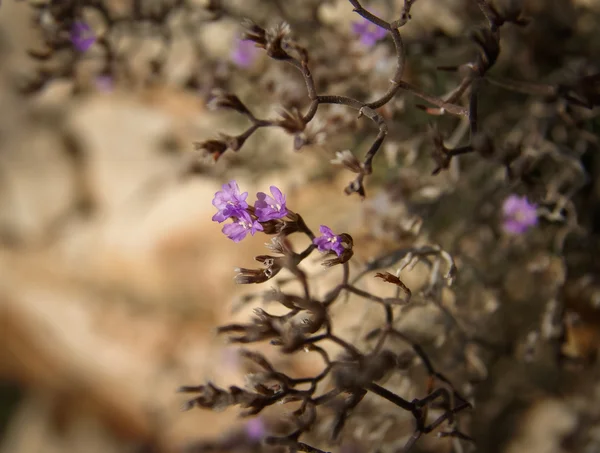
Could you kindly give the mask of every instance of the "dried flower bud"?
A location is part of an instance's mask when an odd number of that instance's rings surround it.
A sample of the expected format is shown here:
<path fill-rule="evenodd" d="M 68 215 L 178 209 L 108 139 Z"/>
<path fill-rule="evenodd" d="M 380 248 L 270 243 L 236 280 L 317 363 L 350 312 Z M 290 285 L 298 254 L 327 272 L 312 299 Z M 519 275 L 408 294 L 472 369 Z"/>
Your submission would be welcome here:
<path fill-rule="evenodd" d="M 298 227 L 297 223 L 284 220 L 284 221 L 279 224 L 278 227 L 277 234 L 281 236 L 287 236 L 291 234 L 296 232 L 301 231 Z"/>
<path fill-rule="evenodd" d="M 364 174 L 359 174 L 357 178 L 349 183 L 349 185 L 343 190 L 347 195 L 351 195 L 353 193 L 357 193 L 360 197 L 364 198 L 366 194 L 363 183 Z"/>
<path fill-rule="evenodd" d="M 286 40 L 290 32 L 290 26 L 285 22 L 267 31 L 266 35 L 267 45 L 266 44 L 267 55 L 274 59 L 283 60 L 287 60 L 293 58 L 284 49 L 284 47 L 288 47 Z"/>
<path fill-rule="evenodd" d="M 211 94 L 213 96 L 207 105 L 209 109 L 213 110 L 220 109 L 230 109 L 245 115 L 250 115 L 250 112 L 247 108 L 236 95 L 229 93 L 219 89 L 215 89 Z"/>
<path fill-rule="evenodd" d="M 221 140 L 212 139 L 207 141 L 199 142 L 194 142 L 194 146 L 195 150 L 199 151 L 201 150 L 205 156 L 211 156 L 215 163 L 220 157 L 228 148 L 228 144 Z"/>
<path fill-rule="evenodd" d="M 233 151 L 238 151 L 243 145 L 247 137 L 243 135 L 235 136 L 230 136 L 226 134 L 220 133 L 219 136 L 221 140 L 226 143 L 227 147 Z"/>
<path fill-rule="evenodd" d="M 384 272 L 382 273 L 377 273 L 375 276 L 376 278 L 380 278 L 386 282 L 394 284 L 402 289 L 407 295 L 407 299 L 405 302 L 409 301 L 412 295 L 411 291 L 400 279 L 400 278 L 388 272 Z"/>
<path fill-rule="evenodd" d="M 280 318 L 271 315 L 260 309 L 254 309 L 255 316 L 252 320 L 252 324 L 232 324 L 219 327 L 216 331 L 220 334 L 229 334 L 228 342 L 237 343 L 247 343 L 261 341 L 277 337 L 281 329 L 281 322 Z"/>
<path fill-rule="evenodd" d="M 351 171 L 358 174 L 362 174 L 364 170 L 362 163 L 358 160 L 350 150 L 344 150 L 342 151 L 336 152 L 336 157 L 329 162 L 335 165 L 342 165 Z"/>
<path fill-rule="evenodd" d="M 295 135 L 294 140 L 294 151 L 300 151 L 302 147 L 306 146 L 315 145 L 320 145 L 324 143 L 326 138 L 326 133 L 324 130 L 324 123 L 318 120 L 312 120 L 306 127 L 304 131 L 299 133 Z"/>
<path fill-rule="evenodd" d="M 259 412 L 270 403 L 268 398 L 272 395 L 262 395 L 257 393 L 253 393 L 235 386 L 230 386 L 228 390 L 223 389 L 216 386 L 209 382 L 205 385 L 197 386 L 184 386 L 179 389 L 180 392 L 191 393 L 199 393 L 200 395 L 187 403 L 184 409 L 189 409 L 195 406 L 211 409 L 216 411 L 223 410 L 229 406 L 238 405 L 243 408 L 248 408 L 247 414 L 254 414 Z"/>
<path fill-rule="evenodd" d="M 299 296 L 290 295 L 286 294 L 279 290 L 273 289 L 273 290 L 265 293 L 263 297 L 264 302 L 277 302 L 290 309 L 296 309 L 295 299 Z"/>
<path fill-rule="evenodd" d="M 292 250 L 288 240 L 285 236 L 276 236 L 271 238 L 271 242 L 264 245 L 273 252 L 276 253 L 287 256 L 292 254 Z"/>
<path fill-rule="evenodd" d="M 255 269 L 239 268 L 234 269 L 238 274 L 233 278 L 237 284 L 244 284 L 261 283 L 266 282 L 269 278 L 265 273 L 265 269 Z"/>
<path fill-rule="evenodd" d="M 304 346 L 306 337 L 303 331 L 296 326 L 292 325 L 287 325 L 282 331 L 279 339 L 272 341 L 272 344 L 277 345 L 282 347 L 282 352 L 287 353 L 292 353 L 299 350 Z"/>
<path fill-rule="evenodd" d="M 270 235 L 273 234 L 279 234 L 283 226 L 283 221 L 279 219 L 275 219 L 264 222 L 260 222 L 263 227 L 263 232 Z"/>
<path fill-rule="evenodd" d="M 282 119 L 277 121 L 276 124 L 280 127 L 284 129 L 291 134 L 295 134 L 304 131 L 306 123 L 302 115 L 297 108 L 293 108 L 290 110 L 286 109 L 282 109 L 278 112 Z"/>
<path fill-rule="evenodd" d="M 255 257 L 255 260 L 265 265 L 266 269 L 256 269 L 236 268 L 235 270 L 238 274 L 234 277 L 236 284 L 242 284 L 261 283 L 265 282 L 278 274 L 282 267 L 280 258 L 267 255 L 262 255 Z"/>
<path fill-rule="evenodd" d="M 265 29 L 257 25 L 249 19 L 247 19 L 242 22 L 242 26 L 246 29 L 242 35 L 242 40 L 248 40 L 256 43 L 260 48 L 266 48 L 267 44 L 266 33 Z"/>
<path fill-rule="evenodd" d="M 341 233 L 339 236 L 341 240 L 343 245 L 347 248 L 352 248 L 354 244 L 353 242 L 353 238 L 347 233 Z"/>
<path fill-rule="evenodd" d="M 222 410 L 234 403 L 233 399 L 229 393 L 209 382 L 205 385 L 197 386 L 184 386 L 180 387 L 179 392 L 188 393 L 201 393 L 198 397 L 187 402 L 184 407 L 184 410 L 188 410 L 196 406 L 204 408 L 209 408 L 215 410 Z"/>
<path fill-rule="evenodd" d="M 354 253 L 352 249 L 348 248 L 350 249 L 346 249 L 337 257 L 332 259 L 326 260 L 322 263 L 323 266 L 328 268 L 333 266 L 336 265 L 345 263 L 349 261 L 352 257 Z"/>

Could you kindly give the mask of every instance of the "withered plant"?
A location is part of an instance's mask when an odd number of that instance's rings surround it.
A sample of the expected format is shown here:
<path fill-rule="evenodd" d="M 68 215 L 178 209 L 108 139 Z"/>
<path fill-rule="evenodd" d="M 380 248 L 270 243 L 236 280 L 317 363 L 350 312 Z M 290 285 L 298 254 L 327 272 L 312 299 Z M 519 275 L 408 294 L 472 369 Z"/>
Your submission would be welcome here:
<path fill-rule="evenodd" d="M 582 359 L 565 353 L 565 342 L 590 310 L 594 299 L 593 259 L 581 257 L 598 245 L 598 185 L 587 174 L 597 172 L 598 115 L 600 76 L 593 44 L 573 56 L 559 37 L 560 12 L 542 7 L 525 14 L 520 1 L 463 0 L 465 22 L 474 22 L 460 38 L 432 28 L 407 39 L 403 29 L 426 0 L 373 3 L 373 8 L 358 0 L 347 0 L 364 29 L 385 30 L 388 54 L 361 73 L 360 62 L 366 55 L 353 49 L 337 20 L 324 21 L 322 11 L 335 1 L 262 1 L 262 14 L 246 20 L 235 1 L 136 1 L 120 12 L 103 0 L 32 2 L 43 43 L 30 54 L 40 62 L 38 73 L 21 87 L 32 95 L 57 78 L 73 78 L 75 95 L 85 91 L 77 69 L 85 54 L 73 49 L 73 26 L 91 15 L 105 28 L 96 38 L 102 57 L 94 75 L 109 75 L 117 84 L 155 84 L 167 79 L 170 45 L 176 30 L 187 35 L 195 50 L 194 68 L 180 88 L 200 91 L 209 107 L 236 112 L 251 124 L 238 135 L 224 134 L 195 143 L 193 147 L 218 165 L 223 154 L 240 151 L 259 130 L 277 127 L 292 136 L 295 151 L 336 143 L 348 135 L 353 149 L 366 137 L 369 143 L 362 161 L 350 150 L 338 151 L 332 162 L 356 174 L 344 192 L 366 198 L 365 182 L 371 174 L 382 198 L 366 197 L 367 232 L 360 240 L 379 242 L 379 252 L 364 264 L 354 255 L 359 238 L 322 228 L 318 238 L 299 214 L 288 209 L 279 188 L 250 207 L 233 182 L 215 197 L 216 221 L 233 220 L 222 229 L 234 242 L 254 233 L 271 235 L 270 254 L 255 257 L 261 269 L 237 269 L 237 284 L 272 283 L 277 288 L 249 295 L 244 302 L 261 301 L 279 306 L 279 315 L 257 307 L 250 322 L 230 324 L 217 329 L 232 343 L 245 344 L 267 341 L 291 358 L 304 351 L 321 357 L 322 371 L 310 377 L 295 377 L 258 352 L 242 349 L 240 355 L 255 366 L 246 386 L 221 387 L 212 383 L 180 388 L 194 395 L 187 406 L 215 410 L 240 405 L 244 417 L 255 416 L 281 402 L 293 408 L 288 418 L 264 437 L 264 444 L 294 451 L 321 452 L 338 439 L 354 417 L 366 426 L 384 404 L 410 416 L 411 429 L 395 429 L 363 448 L 375 451 L 417 451 L 417 442 L 431 432 L 451 439 L 455 451 L 469 451 L 476 442 L 493 452 L 501 449 L 490 440 L 495 420 L 485 419 L 488 428 L 478 428 L 477 405 L 493 399 L 476 395 L 478 386 L 493 386 L 507 375 L 490 371 L 502 360 L 513 360 L 511 370 L 520 370 L 518 363 L 541 363 L 551 356 L 551 370 L 562 370 L 567 359 Z M 261 103 L 236 95 L 237 70 L 207 56 L 195 32 L 206 23 L 233 19 L 242 23 L 243 37 L 272 59 L 261 74 L 248 74 L 251 86 L 279 106 L 279 116 L 270 119 L 257 114 Z M 382 324 L 359 338 L 346 338 L 337 326 L 334 310 L 346 301 L 367 300 L 381 315 Z M 401 327 L 403 316 L 416 306 L 434 305 L 442 315 L 440 341 L 424 345 Z M 342 268 L 339 280 L 321 294 L 305 263 L 316 250 L 327 253 L 326 272 Z M 129 65 L 136 39 L 145 39 L 158 36 L 161 49 L 148 57 L 145 73 L 134 73 Z M 428 269 L 425 287 L 410 289 L 400 276 L 419 264 Z M 377 278 L 395 290 L 390 298 L 360 286 L 366 278 Z M 200 442 L 191 448 L 198 451 L 244 448 L 244 439 L 233 443 Z M 410 381 L 419 397 L 407 397 L 404 389 L 385 386 L 391 375 Z M 294 251 L 290 236 L 305 235 L 311 243 L 300 252 Z M 599 23 L 597 16 L 582 8 L 571 14 Z M 382 86 L 379 65 L 393 69 Z M 368 118 L 374 126 L 369 133 L 355 119 Z M 444 295 L 455 295 L 455 308 L 450 308 Z M 510 396 L 518 399 L 529 390 L 525 386 Z M 589 441 L 587 434 L 575 434 L 581 445 Z M 393 426 L 407 425 L 393 416 Z M 271 148 L 269 156 L 285 153 Z M 537 234 L 524 235 L 534 225 Z M 540 351 L 547 347 L 553 352 L 545 356 Z M 261 448 L 254 440 L 246 446 Z"/>

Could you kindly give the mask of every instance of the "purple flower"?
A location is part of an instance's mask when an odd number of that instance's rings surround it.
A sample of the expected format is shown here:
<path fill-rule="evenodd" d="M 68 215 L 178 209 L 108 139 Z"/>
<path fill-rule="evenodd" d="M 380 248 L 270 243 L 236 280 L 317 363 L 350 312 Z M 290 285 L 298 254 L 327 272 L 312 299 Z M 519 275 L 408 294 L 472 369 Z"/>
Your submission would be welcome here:
<path fill-rule="evenodd" d="M 270 220 L 282 218 L 288 214 L 286 206 L 286 198 L 278 188 L 274 186 L 270 186 L 272 197 L 262 192 L 257 193 L 257 200 L 254 205 L 257 218 L 261 222 L 265 222 Z"/>
<path fill-rule="evenodd" d="M 219 211 L 212 217 L 212 220 L 221 223 L 231 217 L 235 217 L 240 218 L 243 213 L 247 213 L 248 204 L 245 201 L 248 195 L 248 192 L 240 193 L 240 191 L 236 181 L 233 180 L 222 186 L 222 190 L 216 193 L 212 203 Z"/>
<path fill-rule="evenodd" d="M 111 75 L 101 75 L 96 77 L 95 82 L 96 89 L 103 92 L 109 92 L 113 90 L 114 85 L 114 81 Z"/>
<path fill-rule="evenodd" d="M 354 33 L 360 36 L 360 41 L 364 46 L 369 47 L 373 47 L 376 43 L 378 41 L 382 39 L 386 36 L 387 32 L 386 30 L 374 24 L 366 19 L 361 20 L 363 21 L 352 23 L 352 29 Z"/>
<path fill-rule="evenodd" d="M 70 35 L 71 40 L 74 46 L 78 51 L 83 52 L 87 51 L 94 43 L 96 41 L 96 37 L 93 31 L 90 26 L 86 23 L 81 21 L 77 21 L 72 24 Z"/>
<path fill-rule="evenodd" d="M 513 194 L 506 198 L 502 207 L 504 219 L 503 224 L 503 228 L 505 232 L 516 235 L 521 234 L 537 224 L 538 220 L 536 209 L 537 209 L 536 205 L 529 203 L 525 196 L 521 197 Z"/>
<path fill-rule="evenodd" d="M 257 221 L 253 220 L 249 213 L 245 211 L 241 211 L 239 215 L 234 218 L 234 223 L 226 224 L 221 231 L 230 239 L 237 243 L 244 239 L 248 233 L 254 234 L 258 231 L 263 231 L 262 225 Z"/>
<path fill-rule="evenodd" d="M 334 234 L 330 228 L 321 224 L 320 229 L 322 236 L 313 239 L 313 243 L 317 246 L 320 252 L 334 251 L 339 257 L 344 251 L 340 236 Z"/>
<path fill-rule="evenodd" d="M 266 429 L 265 424 L 262 418 L 258 417 L 252 419 L 248 421 L 245 427 L 245 432 L 249 439 L 256 441 L 260 441 L 265 437 L 266 433 Z"/>
<path fill-rule="evenodd" d="M 245 40 L 240 40 L 238 39 L 235 44 L 230 56 L 232 61 L 239 67 L 247 68 L 251 66 L 254 62 L 259 52 L 259 50 L 255 45 L 253 41 Z"/>

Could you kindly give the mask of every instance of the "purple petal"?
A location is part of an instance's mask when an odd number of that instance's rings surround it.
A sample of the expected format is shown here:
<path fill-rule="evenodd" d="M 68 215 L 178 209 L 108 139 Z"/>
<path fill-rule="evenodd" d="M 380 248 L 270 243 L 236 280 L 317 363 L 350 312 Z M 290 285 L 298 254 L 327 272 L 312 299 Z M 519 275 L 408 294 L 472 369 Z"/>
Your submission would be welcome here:
<path fill-rule="evenodd" d="M 252 237 L 258 231 L 264 231 L 264 229 L 262 225 L 257 221 L 252 221 L 250 230 Z"/>
<path fill-rule="evenodd" d="M 320 225 L 320 231 L 323 235 L 313 239 L 313 244 L 317 245 L 318 250 L 321 252 L 333 251 L 339 256 L 343 253 L 345 249 L 341 243 L 341 238 L 333 233 L 333 231 L 328 227 L 324 225 Z"/>
<path fill-rule="evenodd" d="M 230 239 L 237 243 L 244 239 L 248 232 L 248 230 L 241 225 L 241 224 L 237 222 L 232 222 L 234 223 L 227 224 L 222 228 L 222 232 Z"/>
<path fill-rule="evenodd" d="M 83 52 L 87 51 L 94 43 L 96 41 L 96 37 L 93 32 L 91 28 L 88 24 L 84 22 L 79 21 L 73 23 L 70 34 L 71 40 L 74 46 L 78 51 Z"/>
<path fill-rule="evenodd" d="M 363 34 L 361 37 L 360 41 L 364 46 L 369 47 L 373 47 L 376 43 L 377 40 L 371 35 L 369 34 Z"/>
<path fill-rule="evenodd" d="M 258 49 L 252 41 L 246 40 L 237 40 L 232 51 L 230 56 L 232 60 L 237 66 L 245 68 L 249 67 L 253 64 L 256 59 L 258 55 Z"/>
<path fill-rule="evenodd" d="M 266 434 L 266 428 L 263 420 L 259 417 L 247 421 L 249 422 L 246 425 L 246 433 L 250 439 L 258 441 L 262 440 Z"/>
<path fill-rule="evenodd" d="M 275 186 L 270 186 L 270 190 L 273 197 L 277 202 L 280 205 L 285 205 L 286 199 L 282 192 Z"/>
<path fill-rule="evenodd" d="M 354 33 L 360 36 L 360 41 L 363 45 L 367 47 L 371 47 L 375 45 L 377 41 L 383 39 L 387 34 L 387 30 L 377 25 L 372 23 L 366 19 L 361 20 L 363 21 L 357 22 L 352 23 L 352 29 Z"/>
<path fill-rule="evenodd" d="M 285 203 L 285 197 L 277 187 L 271 185 L 270 190 L 273 197 L 269 196 L 262 192 L 257 193 L 257 200 L 255 203 L 255 212 L 259 221 L 264 222 L 285 217 L 288 213 Z"/>
<path fill-rule="evenodd" d="M 221 223 L 228 219 L 229 217 L 229 216 L 224 214 L 224 212 L 220 210 L 215 214 L 214 215 L 211 220 L 216 222 Z"/>
<path fill-rule="evenodd" d="M 367 31 L 368 22 L 364 21 L 354 22 L 352 24 L 352 31 L 356 34 L 361 35 Z"/>
<path fill-rule="evenodd" d="M 525 196 L 521 197 L 513 194 L 506 198 L 502 207 L 504 217 L 503 228 L 508 234 L 522 234 L 529 228 L 537 224 L 538 220 L 537 212 L 537 208 L 535 204 L 529 202 Z"/>
<path fill-rule="evenodd" d="M 112 77 L 108 75 L 102 75 L 97 77 L 96 78 L 95 83 L 96 87 L 99 91 L 108 92 L 112 91 L 114 86 L 114 81 Z"/>
<path fill-rule="evenodd" d="M 503 223 L 503 227 L 504 231 L 510 234 L 519 235 L 524 233 L 528 228 L 527 226 L 517 221 L 512 219 L 508 219 Z"/>
<path fill-rule="evenodd" d="M 239 188 L 236 181 L 233 180 L 222 186 L 222 190 L 216 193 L 211 203 L 217 208 L 219 212 L 213 216 L 213 221 L 217 221 L 220 223 L 231 217 L 241 217 L 249 205 L 245 201 L 248 195 L 248 191 L 240 194 Z"/>
<path fill-rule="evenodd" d="M 324 225 L 321 225 L 319 229 L 322 235 L 330 237 L 333 237 L 334 235 L 333 231 L 328 227 Z"/>
<path fill-rule="evenodd" d="M 344 252 L 344 248 L 340 241 L 339 240 L 332 244 L 331 250 L 332 250 L 336 253 L 338 257 Z"/>
<path fill-rule="evenodd" d="M 504 202 L 502 207 L 504 215 L 511 215 L 516 212 L 520 209 L 522 205 L 522 201 L 521 197 L 513 194 L 506 198 Z"/>
<path fill-rule="evenodd" d="M 318 246 L 317 247 L 320 252 L 325 252 L 329 250 L 330 244 L 330 243 L 326 237 L 322 236 L 314 239 L 313 238 L 313 243 Z"/>

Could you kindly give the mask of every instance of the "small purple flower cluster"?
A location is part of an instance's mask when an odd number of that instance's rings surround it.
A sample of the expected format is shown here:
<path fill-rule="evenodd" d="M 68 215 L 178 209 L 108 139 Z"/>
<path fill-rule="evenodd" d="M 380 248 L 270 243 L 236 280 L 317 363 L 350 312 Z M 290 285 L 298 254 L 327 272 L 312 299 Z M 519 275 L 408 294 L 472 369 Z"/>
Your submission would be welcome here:
<path fill-rule="evenodd" d="M 263 231 L 264 229 L 261 223 L 276 219 L 281 219 L 288 214 L 285 197 L 277 187 L 271 186 L 271 196 L 261 192 L 257 193 L 257 200 L 252 210 L 247 203 L 248 192 L 241 193 L 236 181 L 232 181 L 222 186 L 222 190 L 216 193 L 212 203 L 218 210 L 211 220 L 221 223 L 228 219 L 233 219 L 232 223 L 225 225 L 222 230 L 224 234 L 235 242 L 241 242 L 249 232 L 252 236 L 258 231 Z"/>
<path fill-rule="evenodd" d="M 266 425 L 264 421 L 261 417 L 257 417 L 249 420 L 245 426 L 245 433 L 247 437 L 251 440 L 256 442 L 260 442 L 267 434 L 267 430 Z"/>
<path fill-rule="evenodd" d="M 503 221 L 503 228 L 506 233 L 513 235 L 519 235 L 524 233 L 531 227 L 536 225 L 538 221 L 537 206 L 529 202 L 525 196 L 521 197 L 513 194 L 508 197 L 505 200 L 502 207 L 504 220 Z"/>
<path fill-rule="evenodd" d="M 251 67 L 253 65 L 259 54 L 259 50 L 256 46 L 255 43 L 249 40 L 245 40 L 237 39 L 233 48 L 230 55 L 231 59 L 238 67 L 247 68 Z"/>
<path fill-rule="evenodd" d="M 85 52 L 96 42 L 96 37 L 90 25 L 85 22 L 81 21 L 77 21 L 73 23 L 71 28 L 70 37 L 72 43 L 76 50 L 80 52 Z"/>
<path fill-rule="evenodd" d="M 364 46 L 369 48 L 374 46 L 378 41 L 382 40 L 386 36 L 387 32 L 386 30 L 371 22 L 366 19 L 362 19 L 364 20 L 357 22 L 353 22 L 352 27 L 353 32 L 360 37 L 360 41 Z"/>
<path fill-rule="evenodd" d="M 254 205 L 250 207 L 247 202 L 248 192 L 241 193 L 237 181 L 233 180 L 223 185 L 221 190 L 215 193 L 212 203 L 217 209 L 217 213 L 212 217 L 213 221 L 220 223 L 232 218 L 232 223 L 224 225 L 222 232 L 229 238 L 235 242 L 241 242 L 249 232 L 252 236 L 258 231 L 264 231 L 263 223 L 285 218 L 291 212 L 287 209 L 285 196 L 277 186 L 270 186 L 270 195 L 258 191 Z M 328 226 L 320 225 L 321 236 L 314 238 L 313 242 L 320 252 L 333 252 L 339 257 L 345 250 L 342 237 L 334 234 Z"/>
<path fill-rule="evenodd" d="M 338 257 L 342 254 L 344 250 L 344 246 L 342 244 L 342 240 L 339 235 L 335 235 L 331 229 L 325 225 L 321 225 L 320 228 L 321 236 L 314 239 L 313 242 L 317 247 L 319 251 L 323 253 L 327 252 L 332 251 L 336 253 Z"/>

